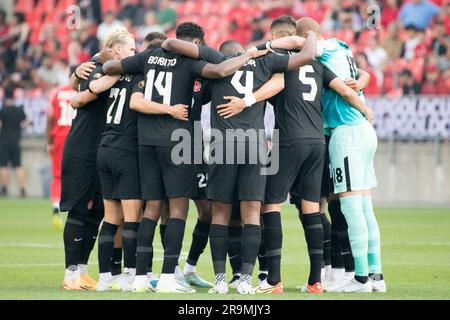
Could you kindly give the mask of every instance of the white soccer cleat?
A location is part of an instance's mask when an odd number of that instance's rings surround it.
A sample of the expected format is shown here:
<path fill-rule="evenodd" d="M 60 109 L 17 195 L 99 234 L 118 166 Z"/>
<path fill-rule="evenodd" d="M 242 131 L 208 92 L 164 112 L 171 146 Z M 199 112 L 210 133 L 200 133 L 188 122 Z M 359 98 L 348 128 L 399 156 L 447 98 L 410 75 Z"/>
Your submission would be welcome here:
<path fill-rule="evenodd" d="M 372 287 L 372 292 L 381 293 L 386 293 L 387 290 L 386 285 L 384 280 L 374 280 L 370 278 L 369 277 L 369 281 Z"/>
<path fill-rule="evenodd" d="M 135 269 L 131 269 L 125 268 L 123 273 L 119 279 L 118 282 L 120 284 L 121 290 L 127 292 L 132 290 L 135 278 Z"/>
<path fill-rule="evenodd" d="M 172 279 L 164 279 L 164 280 L 160 278 L 156 287 L 156 292 L 161 293 L 194 293 L 197 291 L 191 287 L 187 287 L 182 284 L 174 278 Z"/>
<path fill-rule="evenodd" d="M 96 291 L 101 292 L 114 291 L 118 291 L 121 289 L 119 284 L 115 281 L 114 282 L 111 278 L 109 279 L 102 279 L 97 282 Z"/>
<path fill-rule="evenodd" d="M 256 294 L 256 289 L 252 288 L 251 284 L 250 284 L 246 282 L 241 281 L 238 286 L 237 288 L 237 292 L 240 294 L 245 294 L 243 295 L 252 294 Z"/>
<path fill-rule="evenodd" d="M 149 282 L 148 279 L 147 275 L 139 275 L 141 276 L 136 276 L 134 277 L 134 281 L 132 285 L 131 291 L 135 293 L 144 293 L 148 292 L 153 291 Z"/>
<path fill-rule="evenodd" d="M 334 292 L 345 293 L 371 293 L 372 291 L 372 286 L 369 280 L 364 284 L 359 282 L 355 279 L 352 279 L 342 286 L 336 289 Z"/>
<path fill-rule="evenodd" d="M 222 281 L 216 284 L 215 284 L 213 288 L 209 289 L 208 293 L 215 294 L 227 294 L 229 290 L 229 286 L 228 285 L 225 281 Z"/>

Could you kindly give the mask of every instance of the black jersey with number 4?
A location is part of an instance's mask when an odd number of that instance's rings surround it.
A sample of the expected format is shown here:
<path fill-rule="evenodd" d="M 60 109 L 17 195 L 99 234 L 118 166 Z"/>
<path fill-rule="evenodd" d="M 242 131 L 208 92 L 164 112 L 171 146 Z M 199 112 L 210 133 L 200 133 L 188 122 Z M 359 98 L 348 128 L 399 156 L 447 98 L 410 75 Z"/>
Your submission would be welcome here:
<path fill-rule="evenodd" d="M 285 145 L 296 142 L 317 143 L 325 143 L 323 131 L 322 108 L 322 89 L 328 86 L 331 81 L 337 76 L 317 61 L 313 60 L 308 64 L 296 70 L 289 71 L 284 73 L 285 89 L 269 101 L 274 105 L 275 121 L 275 129 L 279 129 L 279 143 Z"/>
<path fill-rule="evenodd" d="M 175 53 L 169 52 L 161 48 L 157 48 L 144 51 L 134 56 L 122 60 L 122 65 L 124 73 L 135 74 L 144 74 L 146 85 L 144 93 L 146 99 L 156 102 L 172 106 L 179 104 L 184 104 L 190 107 L 192 104 L 194 82 L 201 74 L 203 68 L 206 63 L 188 58 Z M 172 146 L 178 142 L 170 140 L 173 132 L 178 129 L 185 129 L 192 133 L 192 121 L 186 121 L 178 120 L 168 115 L 150 115 L 138 113 L 138 129 L 139 145 L 162 146 Z"/>
<path fill-rule="evenodd" d="M 223 131 L 229 129 L 241 129 L 245 130 L 252 129 L 264 129 L 264 107 L 265 101 L 257 103 L 250 107 L 246 108 L 239 114 L 228 119 L 221 117 L 217 111 L 217 106 L 229 102 L 222 97 L 227 96 L 233 96 L 241 98 L 253 93 L 257 90 L 271 78 L 274 73 L 279 73 L 287 71 L 289 56 L 270 53 L 264 56 L 250 60 L 234 74 L 228 77 L 211 81 L 212 102 L 211 107 L 211 127 Z M 200 59 L 208 61 L 212 61 L 217 63 L 226 59 L 223 55 L 205 47 L 200 47 Z"/>
<path fill-rule="evenodd" d="M 105 129 L 103 133 L 100 145 L 110 146 L 137 153 L 137 147 L 138 145 L 137 112 L 130 109 L 130 104 L 131 96 L 133 92 L 139 91 L 139 87 L 144 88 L 145 84 L 144 77 L 141 75 L 133 75 L 127 74 L 122 76 L 109 91 L 108 106 L 106 117 L 106 122 Z"/>
<path fill-rule="evenodd" d="M 72 122 L 72 125 L 66 140 L 64 148 L 64 153 L 68 155 L 91 161 L 96 161 L 97 152 L 103 130 L 104 130 L 107 100 L 108 97 L 107 92 L 102 92 L 97 99 L 76 110 L 76 113 Z M 80 92 L 88 89 L 90 82 L 103 77 L 102 66 L 96 62 L 96 67 L 91 73 L 88 80 L 83 80 L 80 82 L 79 89 Z"/>

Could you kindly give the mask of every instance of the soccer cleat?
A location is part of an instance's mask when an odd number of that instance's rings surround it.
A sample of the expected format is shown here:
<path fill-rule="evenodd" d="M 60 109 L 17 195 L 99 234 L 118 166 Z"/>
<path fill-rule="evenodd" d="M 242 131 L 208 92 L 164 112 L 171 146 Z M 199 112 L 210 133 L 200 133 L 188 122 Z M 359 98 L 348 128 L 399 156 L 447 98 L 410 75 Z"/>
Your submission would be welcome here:
<path fill-rule="evenodd" d="M 93 279 L 87 274 L 84 274 L 80 276 L 80 287 L 85 290 L 96 290 L 96 288 L 97 282 Z"/>
<path fill-rule="evenodd" d="M 63 225 L 64 225 L 61 215 L 61 214 L 58 209 L 59 208 L 54 208 L 53 210 L 52 223 L 53 227 L 57 230 L 59 230 L 59 231 L 63 229 Z"/>
<path fill-rule="evenodd" d="M 236 274 L 234 274 L 233 277 L 229 283 L 229 286 L 232 288 L 237 289 L 238 286 L 240 281 L 240 274 L 238 273 Z"/>
<path fill-rule="evenodd" d="M 268 271 L 259 271 L 258 274 L 258 286 L 259 286 L 265 282 L 263 281 L 266 281 L 268 277 Z"/>
<path fill-rule="evenodd" d="M 240 294 L 245 294 L 243 295 L 250 294 L 255 294 L 256 292 L 257 291 L 253 288 L 252 287 L 249 283 L 242 281 L 241 280 L 237 288 L 237 292 Z"/>
<path fill-rule="evenodd" d="M 316 284 L 310 285 L 307 282 L 307 284 L 301 287 L 300 291 L 303 293 L 318 294 L 320 294 L 324 292 L 324 290 L 322 284 L 319 282 L 314 283 Z"/>
<path fill-rule="evenodd" d="M 193 272 L 189 273 L 184 276 L 184 280 L 189 284 L 196 287 L 203 288 L 212 288 L 213 286 L 213 284 L 200 277 L 197 272 Z"/>
<path fill-rule="evenodd" d="M 265 280 L 255 289 L 255 293 L 258 294 L 270 294 L 268 293 L 276 294 L 280 294 L 284 292 L 283 282 L 280 282 L 275 285 L 271 285 Z"/>
<path fill-rule="evenodd" d="M 352 279 L 342 286 L 336 289 L 334 292 L 347 293 L 371 293 L 372 291 L 372 286 L 369 280 L 365 283 L 361 283 L 356 280 L 356 279 Z"/>
<path fill-rule="evenodd" d="M 176 281 L 183 286 L 187 288 L 190 288 L 190 284 L 185 280 L 184 276 L 180 276 L 182 277 L 176 275 L 175 278 Z"/>
<path fill-rule="evenodd" d="M 147 273 L 148 279 L 148 281 L 150 285 L 150 289 L 155 292 L 159 279 L 156 275 L 151 272 L 152 273 Z"/>
<path fill-rule="evenodd" d="M 150 282 L 149 282 L 147 277 L 140 276 L 136 276 L 134 279 L 134 281 L 132 286 L 131 291 L 135 293 L 143 293 L 147 292 L 154 291 L 154 290 L 151 286 Z"/>
<path fill-rule="evenodd" d="M 372 292 L 382 293 L 386 293 L 387 290 L 386 285 L 384 279 L 371 275 L 370 277 L 369 275 L 369 280 L 372 287 Z"/>
<path fill-rule="evenodd" d="M 159 293 L 195 293 L 196 291 L 195 289 L 188 287 L 185 286 L 175 279 L 171 280 L 165 279 L 167 280 L 163 281 L 162 282 L 160 278 L 156 287 L 156 292 Z"/>
<path fill-rule="evenodd" d="M 78 268 L 75 270 L 66 269 L 64 279 L 62 283 L 61 288 L 65 290 L 83 290 L 83 288 L 81 288 L 80 281 L 81 283 L 80 275 L 80 271 Z"/>
<path fill-rule="evenodd" d="M 229 290 L 228 284 L 224 281 L 221 281 L 215 285 L 210 289 L 209 289 L 208 293 L 213 294 L 227 294 Z"/>

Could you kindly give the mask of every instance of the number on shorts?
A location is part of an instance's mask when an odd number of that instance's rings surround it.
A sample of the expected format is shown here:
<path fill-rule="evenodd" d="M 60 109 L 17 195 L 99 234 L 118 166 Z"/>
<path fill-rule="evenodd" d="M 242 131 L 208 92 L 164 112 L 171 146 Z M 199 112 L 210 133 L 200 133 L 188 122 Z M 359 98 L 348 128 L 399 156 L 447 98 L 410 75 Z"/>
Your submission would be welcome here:
<path fill-rule="evenodd" d="M 335 180 L 337 183 L 341 183 L 343 181 L 343 177 L 342 173 L 343 173 L 341 168 L 336 168 L 335 171 L 335 175 L 334 173 L 335 179 Z"/>
<path fill-rule="evenodd" d="M 207 173 L 197 173 L 198 184 L 198 188 L 206 188 L 207 186 Z"/>

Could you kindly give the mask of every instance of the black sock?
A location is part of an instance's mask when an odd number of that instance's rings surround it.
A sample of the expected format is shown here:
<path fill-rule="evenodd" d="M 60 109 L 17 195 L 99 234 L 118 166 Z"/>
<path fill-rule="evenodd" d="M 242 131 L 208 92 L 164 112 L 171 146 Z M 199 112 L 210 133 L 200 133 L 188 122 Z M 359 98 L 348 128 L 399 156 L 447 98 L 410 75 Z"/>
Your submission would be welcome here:
<path fill-rule="evenodd" d="M 331 200 L 328 205 L 328 210 L 330 215 L 331 221 L 331 262 L 332 268 L 337 269 L 344 269 L 344 262 L 342 254 L 342 246 L 340 241 L 338 229 L 339 221 L 339 217 L 336 217 L 339 213 L 340 202 L 337 200 Z"/>
<path fill-rule="evenodd" d="M 327 217 L 325 213 L 321 213 L 321 218 L 323 229 L 324 234 L 323 245 L 323 257 L 324 265 L 331 265 L 331 224 Z"/>
<path fill-rule="evenodd" d="M 103 222 L 99 235 L 98 244 L 98 253 L 99 273 L 105 273 L 111 271 L 111 260 L 113 256 L 115 235 L 118 229 L 118 225 L 107 223 L 109 222 Z"/>
<path fill-rule="evenodd" d="M 190 265 L 195 266 L 197 263 L 200 256 L 203 252 L 208 242 L 210 223 L 205 223 L 198 219 L 193 232 L 191 245 L 187 260 Z"/>
<path fill-rule="evenodd" d="M 122 249 L 121 247 L 117 248 L 115 247 L 113 250 L 113 255 L 111 261 L 111 272 L 112 276 L 119 275 L 122 273 Z"/>
<path fill-rule="evenodd" d="M 252 275 L 254 267 L 258 253 L 261 240 L 261 227 L 258 225 L 248 224 L 244 224 L 242 232 L 242 244 L 241 248 L 242 252 L 242 275 Z"/>
<path fill-rule="evenodd" d="M 229 232 L 228 249 L 228 254 L 233 274 L 241 273 L 242 256 L 241 258 L 241 244 L 242 230 L 242 226 L 234 227 L 228 227 Z"/>
<path fill-rule="evenodd" d="M 160 233 L 161 243 L 164 251 L 165 247 L 164 237 L 165 238 L 166 225 L 160 224 L 159 229 Z"/>
<path fill-rule="evenodd" d="M 274 212 L 263 213 L 263 220 L 264 226 L 263 235 L 265 240 L 264 244 L 265 244 L 267 258 L 268 260 L 268 278 L 267 280 L 270 285 L 275 285 L 281 281 L 281 261 L 282 239 L 283 238 L 280 212 Z"/>
<path fill-rule="evenodd" d="M 76 266 L 78 265 L 82 250 L 83 231 L 84 221 L 84 214 L 78 213 L 73 211 L 69 211 L 67 219 L 65 225 L 63 235 L 65 255 L 65 264 L 67 269 L 70 266 Z"/>
<path fill-rule="evenodd" d="M 83 233 L 82 250 L 79 263 L 82 264 L 87 264 L 91 253 L 95 245 L 96 240 L 99 232 L 99 226 L 104 216 L 104 211 L 99 211 L 94 213 L 93 213 L 86 216 L 83 227 Z"/>
<path fill-rule="evenodd" d="M 309 285 L 313 285 L 317 282 L 321 282 L 321 266 L 323 259 L 323 228 L 321 219 L 321 215 L 318 211 L 318 213 L 308 214 L 303 214 L 301 220 L 303 226 L 308 249 L 309 256 L 310 260 L 310 272 L 308 282 Z"/>
<path fill-rule="evenodd" d="M 348 234 L 348 226 L 346 222 L 345 218 L 341 210 L 340 201 L 338 200 L 334 200 L 330 202 L 330 215 L 332 211 L 333 217 L 336 227 L 337 232 L 341 246 L 342 252 L 342 257 L 346 272 L 353 272 L 355 269 L 354 265 L 354 261 L 352 253 L 349 239 Z"/>
<path fill-rule="evenodd" d="M 227 253 L 229 245 L 229 233 L 228 226 L 224 225 L 215 224 L 211 224 L 210 229 L 210 246 L 214 272 L 215 274 L 222 273 L 226 273 L 226 261 Z"/>
<path fill-rule="evenodd" d="M 154 252 L 153 247 L 152 245 L 152 250 L 151 250 L 149 259 L 147 267 L 147 273 L 151 273 L 152 272 L 153 262 Z"/>
<path fill-rule="evenodd" d="M 367 276 L 359 276 L 355 275 L 355 280 L 363 284 L 365 284 L 369 279 L 369 277 Z"/>
<path fill-rule="evenodd" d="M 170 218 L 167 224 L 164 239 L 165 246 L 164 251 L 164 258 L 162 270 L 162 274 L 173 274 L 177 265 L 182 246 L 182 243 L 184 236 L 186 222 L 182 219 Z"/>
<path fill-rule="evenodd" d="M 268 266 L 267 259 L 264 242 L 264 236 L 262 232 L 262 235 L 259 249 L 258 256 L 259 267 L 259 271 L 268 271 Z"/>
<path fill-rule="evenodd" d="M 122 234 L 122 241 L 124 260 L 124 268 L 136 268 L 136 258 L 137 238 L 140 222 L 125 222 Z"/>
<path fill-rule="evenodd" d="M 137 238 L 136 261 L 136 275 L 146 275 L 150 257 L 153 250 L 152 244 L 153 242 L 155 231 L 157 223 L 151 219 L 143 218 L 140 224 L 138 231 Z"/>

